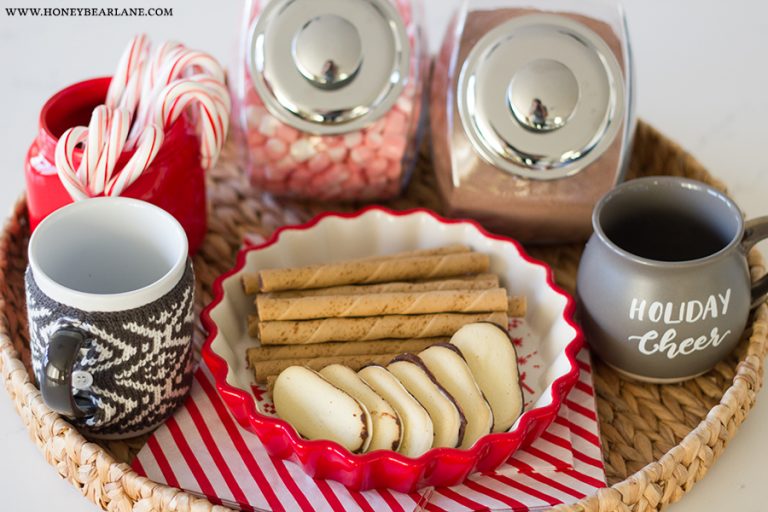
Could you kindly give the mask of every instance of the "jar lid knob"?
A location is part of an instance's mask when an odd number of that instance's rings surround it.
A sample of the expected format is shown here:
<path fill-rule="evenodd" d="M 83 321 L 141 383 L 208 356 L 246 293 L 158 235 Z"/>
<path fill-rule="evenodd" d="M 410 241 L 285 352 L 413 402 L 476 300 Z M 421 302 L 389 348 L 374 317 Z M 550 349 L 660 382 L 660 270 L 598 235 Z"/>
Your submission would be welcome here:
<path fill-rule="evenodd" d="M 292 43 L 292 56 L 298 70 L 309 83 L 321 89 L 338 89 L 352 80 L 360 69 L 363 58 L 361 37 L 354 24 L 341 16 L 330 14 L 325 14 L 310 19 L 296 34 Z"/>
<path fill-rule="evenodd" d="M 567 66 L 556 60 L 542 58 L 530 62 L 515 73 L 507 89 L 507 101 L 516 120 L 525 128 L 534 132 L 549 132 L 565 126 L 579 103 L 579 85 L 573 73 Z"/>

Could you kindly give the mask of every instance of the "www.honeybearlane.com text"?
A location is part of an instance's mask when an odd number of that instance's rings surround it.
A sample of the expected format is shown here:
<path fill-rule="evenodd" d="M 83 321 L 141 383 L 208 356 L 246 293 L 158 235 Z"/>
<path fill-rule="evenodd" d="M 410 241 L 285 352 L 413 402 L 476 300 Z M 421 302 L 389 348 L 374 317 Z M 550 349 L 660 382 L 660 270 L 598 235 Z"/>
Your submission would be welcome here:
<path fill-rule="evenodd" d="M 4 9 L 7 16 L 12 17 L 164 17 L 173 16 L 173 8 L 167 7 L 132 7 L 120 8 L 111 7 L 107 8 L 95 7 L 7 7 Z"/>

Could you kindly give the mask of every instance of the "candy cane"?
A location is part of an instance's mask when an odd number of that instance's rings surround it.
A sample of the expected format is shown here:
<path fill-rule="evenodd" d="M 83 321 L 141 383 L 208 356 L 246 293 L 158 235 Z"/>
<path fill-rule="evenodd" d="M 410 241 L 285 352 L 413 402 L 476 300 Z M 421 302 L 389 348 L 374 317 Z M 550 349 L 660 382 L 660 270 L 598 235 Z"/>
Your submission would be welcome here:
<path fill-rule="evenodd" d="M 78 179 L 87 186 L 95 180 L 96 169 L 104 143 L 105 134 L 107 130 L 109 121 L 109 111 L 104 105 L 100 105 L 93 111 L 89 125 L 87 130 L 88 136 L 85 146 L 84 154 L 78 172 Z"/>
<path fill-rule="evenodd" d="M 79 200 L 103 193 L 109 196 L 120 195 L 126 187 L 130 186 L 152 162 L 156 156 L 164 139 L 163 132 L 154 125 L 148 126 L 141 138 L 137 150 L 118 174 L 112 177 L 113 164 L 109 164 L 109 160 L 115 161 L 119 157 L 127 135 L 127 126 L 123 121 L 128 117 L 126 111 L 116 110 L 113 116 L 114 123 L 110 127 L 110 138 L 103 147 L 95 179 L 89 183 L 78 177 L 74 169 L 74 153 L 79 143 L 86 143 L 83 160 L 92 148 L 87 145 L 91 139 L 92 131 L 83 127 L 76 127 L 66 131 L 57 145 L 55 156 L 57 171 L 63 184 L 73 199 Z M 104 179 L 109 180 L 105 185 Z"/>
<path fill-rule="evenodd" d="M 221 82 L 205 75 L 194 75 L 188 79 L 204 86 L 207 91 L 216 105 L 217 134 L 220 134 L 220 139 L 216 141 L 219 150 L 225 141 L 229 125 L 229 115 L 231 111 L 231 102 L 229 92 L 226 86 Z"/>
<path fill-rule="evenodd" d="M 204 74 L 190 76 L 187 80 L 192 81 L 205 86 L 222 104 L 226 105 L 228 111 L 229 110 L 230 104 L 230 97 L 229 92 L 224 83 Z"/>
<path fill-rule="evenodd" d="M 161 94 L 155 112 L 155 122 L 167 130 L 192 102 L 197 102 L 199 106 L 199 121 L 201 140 L 201 157 L 203 167 L 207 169 L 213 165 L 224 142 L 229 121 L 229 110 L 220 97 L 221 91 L 212 93 L 210 88 L 204 84 L 188 80 L 177 80 L 166 87 Z"/>
<path fill-rule="evenodd" d="M 173 41 L 166 41 L 156 48 L 149 59 L 143 74 L 141 92 L 141 99 L 129 142 L 130 147 L 138 140 L 142 127 L 148 122 L 147 113 L 150 108 L 155 102 L 160 89 L 166 85 L 157 86 L 158 79 L 161 69 L 177 50 L 184 48 L 180 43 Z"/>
<path fill-rule="evenodd" d="M 120 172 L 110 181 L 105 190 L 105 195 L 110 196 L 119 196 L 126 187 L 130 186 L 153 161 L 163 142 L 164 138 L 163 131 L 154 125 L 148 125 L 139 141 L 136 151 Z"/>
<path fill-rule="evenodd" d="M 210 55 L 203 52 L 190 50 L 181 45 L 170 45 L 163 48 L 154 56 L 145 79 L 144 97 L 131 135 L 131 141 L 135 141 L 146 123 L 151 122 L 151 110 L 156 103 L 161 101 L 160 96 L 166 87 L 176 80 L 196 74 L 200 76 L 208 76 L 223 86 L 225 78 L 225 73 L 221 65 Z M 162 58 L 163 62 L 158 61 Z"/>
<path fill-rule="evenodd" d="M 170 57 L 177 50 L 184 47 L 182 44 L 175 41 L 166 41 L 156 48 L 149 61 L 145 76 L 145 81 L 143 87 L 144 91 L 151 91 L 157 82 L 161 69 Z"/>
<path fill-rule="evenodd" d="M 141 73 L 136 73 L 130 77 L 125 90 L 118 103 L 117 107 L 126 110 L 132 117 L 136 111 L 140 102 L 141 94 Z"/>
<path fill-rule="evenodd" d="M 73 155 L 76 147 L 87 139 L 88 135 L 88 129 L 84 127 L 75 127 L 67 130 L 58 141 L 55 152 L 55 162 L 58 174 L 62 184 L 73 199 L 76 201 L 87 199 L 90 195 L 84 183 L 78 179 L 73 163 Z"/>
<path fill-rule="evenodd" d="M 121 57 L 116 71 L 111 82 L 107 93 L 106 104 L 108 108 L 113 109 L 120 107 L 123 96 L 127 93 L 129 97 L 138 99 L 138 90 L 141 84 L 140 75 L 143 72 L 149 47 L 149 42 L 145 34 L 139 34 L 133 38 Z"/>
<path fill-rule="evenodd" d="M 218 61 L 209 54 L 181 47 L 175 49 L 169 56 L 169 58 L 160 70 L 157 82 L 166 85 L 178 78 L 182 78 L 191 74 L 201 73 L 208 75 L 221 82 L 225 80 L 225 73 Z"/>
<path fill-rule="evenodd" d="M 93 194 L 101 194 L 110 180 L 117 162 L 123 150 L 128 136 L 130 125 L 130 117 L 127 111 L 123 109 L 117 109 L 112 112 L 109 129 L 109 136 L 103 148 L 95 171 L 94 180 L 88 184 L 90 189 Z"/>
<path fill-rule="evenodd" d="M 73 199 L 78 200 L 97 195 L 119 195 L 136 180 L 155 158 L 164 140 L 164 133 L 190 105 L 195 104 L 195 118 L 200 136 L 201 164 L 207 169 L 213 166 L 225 141 L 230 120 L 231 102 L 228 90 L 224 84 L 225 74 L 221 65 L 209 54 L 189 49 L 176 42 L 164 42 L 151 53 L 148 38 L 142 34 L 134 37 L 122 55 L 117 69 L 109 87 L 105 104 L 94 109 L 88 128 L 78 127 L 68 130 L 56 146 L 56 167 L 61 180 Z M 118 173 L 115 168 L 122 152 L 135 149 L 134 154 Z M 74 153 L 80 143 L 84 145 L 83 157 L 78 168 L 74 169 Z"/>

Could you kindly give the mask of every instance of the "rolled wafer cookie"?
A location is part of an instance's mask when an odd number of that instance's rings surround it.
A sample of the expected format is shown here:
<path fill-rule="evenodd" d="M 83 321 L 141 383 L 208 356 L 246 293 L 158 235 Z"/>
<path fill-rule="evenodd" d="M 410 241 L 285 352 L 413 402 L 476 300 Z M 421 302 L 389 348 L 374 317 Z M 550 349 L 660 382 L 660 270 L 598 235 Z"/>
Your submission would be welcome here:
<path fill-rule="evenodd" d="M 326 287 L 343 285 L 376 283 L 402 280 L 435 278 L 487 272 L 490 264 L 489 255 L 471 252 L 429 256 L 423 256 L 377 260 L 369 260 L 291 268 L 264 269 L 259 272 L 260 288 L 262 292 Z"/>
<path fill-rule="evenodd" d="M 257 315 L 253 314 L 249 314 L 247 317 L 248 327 L 248 333 L 250 337 L 254 338 L 258 337 L 258 327 L 259 319 Z"/>
<path fill-rule="evenodd" d="M 299 359 L 306 360 L 324 357 L 393 353 L 398 354 L 408 352 L 418 352 L 438 343 L 446 343 L 451 339 L 447 337 L 435 337 L 433 338 L 409 339 L 392 339 L 358 342 L 331 342 L 318 344 L 298 345 L 284 345 L 247 348 L 247 359 L 252 366 L 255 362 L 285 359 Z"/>
<path fill-rule="evenodd" d="M 257 296 L 256 302 L 259 319 L 263 321 L 282 320 L 298 320 L 345 317 L 361 317 L 383 315 L 414 315 L 432 313 L 463 312 L 480 312 L 507 311 L 509 305 L 506 290 L 501 288 L 482 290 L 445 290 L 417 292 L 384 293 L 365 295 L 339 295 L 318 297 L 274 298 L 263 295 Z"/>
<path fill-rule="evenodd" d="M 369 262 L 393 259 L 429 256 L 451 254 L 471 252 L 471 248 L 462 244 L 453 244 L 451 245 L 429 249 L 421 249 L 390 254 L 391 255 L 379 255 L 347 261 L 350 263 L 355 262 Z M 253 294 L 258 292 L 260 288 L 260 279 L 258 273 L 250 273 L 242 275 L 243 284 L 246 294 Z"/>
<path fill-rule="evenodd" d="M 294 359 L 284 359 L 268 361 L 256 361 L 251 364 L 257 383 L 266 383 L 269 376 L 277 375 L 285 369 L 294 366 L 302 366 L 317 371 L 331 364 L 341 364 L 350 368 L 356 371 L 368 364 L 387 364 L 396 354 L 390 353 L 385 354 L 352 355 L 344 356 L 334 356 L 309 359 L 300 358 Z"/>
<path fill-rule="evenodd" d="M 464 325 L 475 322 L 487 321 L 505 327 L 509 324 L 507 314 L 503 312 L 491 313 L 448 313 L 417 315 L 396 315 L 373 317 L 341 318 L 295 321 L 272 321 L 252 323 L 249 327 L 249 332 L 257 332 L 262 345 L 323 343 L 329 341 L 366 341 L 389 338 L 421 338 L 451 335 Z"/>
<path fill-rule="evenodd" d="M 293 290 L 277 292 L 268 292 L 263 295 L 273 298 L 292 298 L 318 296 L 343 295 L 360 295 L 382 293 L 407 292 L 420 292 L 440 290 L 475 290 L 495 288 L 499 288 L 499 280 L 497 275 L 488 273 L 465 276 L 458 276 L 447 279 L 438 279 L 409 282 L 396 282 L 366 285 L 347 285 L 324 288 L 301 290 Z M 258 291 L 254 289 L 253 293 Z"/>
<path fill-rule="evenodd" d="M 425 256 L 449 254 L 461 253 L 473 251 L 470 247 L 464 244 L 448 244 L 450 245 L 441 246 L 433 248 L 419 249 L 398 252 L 389 254 L 377 255 L 349 260 L 347 261 L 370 261 L 421 256 Z"/>
<path fill-rule="evenodd" d="M 527 310 L 527 300 L 526 296 L 513 296 L 509 297 L 508 308 L 508 313 L 509 317 L 514 318 L 522 318 L 526 316 Z"/>

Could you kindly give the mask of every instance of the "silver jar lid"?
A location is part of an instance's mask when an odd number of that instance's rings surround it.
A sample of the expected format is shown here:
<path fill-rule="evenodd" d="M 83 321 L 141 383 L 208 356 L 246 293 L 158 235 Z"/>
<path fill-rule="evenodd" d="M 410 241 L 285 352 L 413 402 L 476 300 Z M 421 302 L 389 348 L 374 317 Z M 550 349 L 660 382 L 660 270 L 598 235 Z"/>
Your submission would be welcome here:
<path fill-rule="evenodd" d="M 460 117 L 465 131 L 475 149 L 487 162 L 505 171 L 527 178 L 548 180 L 573 175 L 597 159 L 612 143 L 622 124 L 626 101 L 622 68 L 611 50 L 602 38 L 581 23 L 567 17 L 553 14 L 533 14 L 515 18 L 496 27 L 482 37 L 472 49 L 462 67 L 458 83 L 457 98 Z"/>
<path fill-rule="evenodd" d="M 320 134 L 334 134 L 359 129 L 371 123 L 392 108 L 409 78 L 410 50 L 406 28 L 395 6 L 388 0 L 274 0 L 269 2 L 253 26 L 249 44 L 249 61 L 254 85 L 269 111 L 280 120 L 303 131 Z"/>

